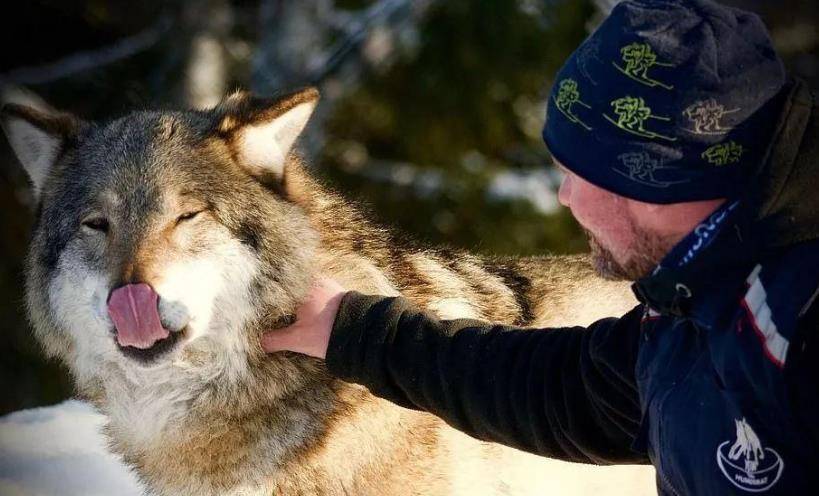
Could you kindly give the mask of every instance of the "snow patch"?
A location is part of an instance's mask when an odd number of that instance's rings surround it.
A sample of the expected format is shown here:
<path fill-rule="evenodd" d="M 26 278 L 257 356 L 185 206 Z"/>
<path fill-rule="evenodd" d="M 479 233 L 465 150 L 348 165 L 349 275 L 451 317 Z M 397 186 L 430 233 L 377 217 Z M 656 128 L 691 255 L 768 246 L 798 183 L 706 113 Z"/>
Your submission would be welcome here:
<path fill-rule="evenodd" d="M 145 493 L 134 475 L 114 454 L 107 451 L 105 440 L 100 432 L 107 419 L 86 403 L 75 400 L 70 400 L 57 405 L 15 412 L 0 418 L 0 494 L 6 496 L 140 496 Z"/>

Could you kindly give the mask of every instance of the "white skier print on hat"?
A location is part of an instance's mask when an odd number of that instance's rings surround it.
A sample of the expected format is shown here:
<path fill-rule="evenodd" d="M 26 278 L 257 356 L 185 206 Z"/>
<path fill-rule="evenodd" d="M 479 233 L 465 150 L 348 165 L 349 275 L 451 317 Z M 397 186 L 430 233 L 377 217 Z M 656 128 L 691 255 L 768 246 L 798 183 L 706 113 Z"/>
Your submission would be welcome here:
<path fill-rule="evenodd" d="M 740 420 L 735 420 L 736 430 L 736 439 L 731 445 L 731 441 L 726 441 L 720 444 L 717 450 L 717 462 L 724 475 L 738 488 L 750 492 L 762 492 L 771 488 L 779 479 L 784 469 L 784 462 L 778 453 L 772 449 L 763 447 L 759 438 L 744 417 Z"/>
<path fill-rule="evenodd" d="M 713 98 L 708 99 L 695 102 L 683 111 L 683 115 L 688 118 L 694 126 L 694 130 L 687 130 L 691 133 L 701 135 L 721 135 L 726 133 L 732 129 L 732 127 L 723 125 L 723 121 L 726 115 L 740 111 L 740 108 L 728 110 Z"/>
<path fill-rule="evenodd" d="M 617 157 L 623 167 L 612 169 L 617 173 L 626 177 L 633 181 L 645 185 L 660 188 L 665 188 L 672 185 L 685 183 L 690 181 L 690 179 L 673 180 L 661 180 L 654 175 L 658 171 L 670 171 L 679 170 L 679 167 L 665 166 L 662 157 L 654 157 L 645 151 L 635 151 L 621 154 Z"/>

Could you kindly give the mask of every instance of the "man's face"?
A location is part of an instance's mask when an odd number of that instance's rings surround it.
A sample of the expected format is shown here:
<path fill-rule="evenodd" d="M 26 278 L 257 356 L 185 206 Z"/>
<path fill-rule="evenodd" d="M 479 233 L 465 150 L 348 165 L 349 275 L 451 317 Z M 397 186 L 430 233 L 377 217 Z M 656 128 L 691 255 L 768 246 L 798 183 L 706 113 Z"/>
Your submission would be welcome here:
<path fill-rule="evenodd" d="M 595 269 L 603 277 L 610 279 L 636 280 L 648 274 L 678 241 L 681 236 L 653 229 L 641 222 L 643 215 L 641 204 L 610 192 L 588 182 L 561 166 L 565 175 L 559 191 L 559 202 L 569 208 L 575 218 L 585 231 L 588 237 Z"/>

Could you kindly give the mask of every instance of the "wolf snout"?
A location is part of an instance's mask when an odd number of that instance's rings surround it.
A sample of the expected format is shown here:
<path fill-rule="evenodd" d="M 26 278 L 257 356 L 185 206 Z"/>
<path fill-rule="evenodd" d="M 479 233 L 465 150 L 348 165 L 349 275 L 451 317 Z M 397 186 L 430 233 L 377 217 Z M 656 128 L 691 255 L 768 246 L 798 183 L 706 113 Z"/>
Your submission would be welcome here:
<path fill-rule="evenodd" d="M 128 284 L 112 291 L 108 301 L 108 312 L 116 329 L 117 342 L 122 346 L 128 346 L 143 349 L 150 348 L 159 341 L 169 337 L 169 331 L 163 327 L 159 314 L 158 305 L 159 297 L 150 285 L 143 283 L 137 284 Z"/>
<path fill-rule="evenodd" d="M 172 333 L 176 334 L 186 326 L 190 319 L 186 307 L 178 303 L 161 299 L 155 290 L 147 283 L 125 284 L 113 290 L 109 295 L 107 309 L 116 331 L 116 339 L 120 347 L 141 350 L 149 350 L 162 347 L 157 344 L 171 342 Z"/>

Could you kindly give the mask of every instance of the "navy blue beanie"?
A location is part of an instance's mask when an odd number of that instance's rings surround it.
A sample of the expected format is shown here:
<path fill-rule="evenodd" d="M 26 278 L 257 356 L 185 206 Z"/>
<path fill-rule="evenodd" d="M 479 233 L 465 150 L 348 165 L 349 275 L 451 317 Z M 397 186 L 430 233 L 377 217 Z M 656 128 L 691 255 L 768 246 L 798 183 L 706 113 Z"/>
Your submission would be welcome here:
<path fill-rule="evenodd" d="M 595 185 L 632 199 L 653 203 L 671 203 L 739 196 L 751 173 L 764 158 L 782 107 L 786 77 L 782 62 L 775 53 L 765 27 L 757 15 L 704 0 L 629 0 L 619 3 L 598 29 L 575 51 L 558 73 L 549 100 L 543 137 L 553 156 L 571 171 Z"/>

